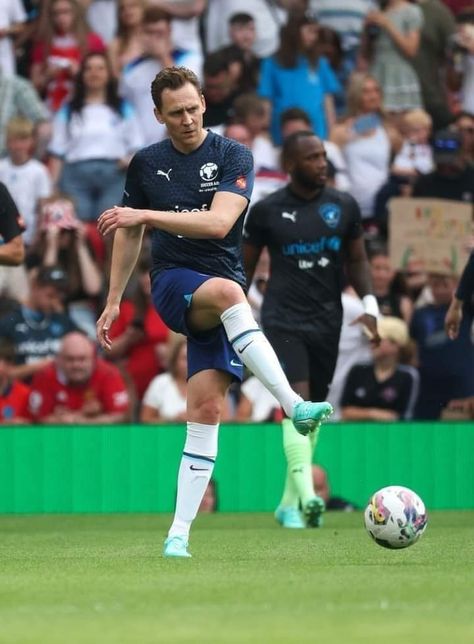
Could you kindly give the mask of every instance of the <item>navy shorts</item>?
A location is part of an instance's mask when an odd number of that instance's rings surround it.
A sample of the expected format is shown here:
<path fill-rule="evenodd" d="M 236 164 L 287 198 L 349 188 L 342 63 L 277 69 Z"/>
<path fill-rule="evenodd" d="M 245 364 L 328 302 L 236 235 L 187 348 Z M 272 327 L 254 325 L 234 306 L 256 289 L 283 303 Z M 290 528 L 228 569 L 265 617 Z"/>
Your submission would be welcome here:
<path fill-rule="evenodd" d="M 338 354 L 339 336 L 338 332 L 322 335 L 320 328 L 313 331 L 303 331 L 296 329 L 289 331 L 284 331 L 280 329 L 265 327 L 264 332 L 276 353 L 290 384 L 301 382 L 309 382 L 310 400 L 325 400 L 334 374 Z"/>
<path fill-rule="evenodd" d="M 187 346 L 188 378 L 200 371 L 210 369 L 223 371 L 231 374 L 234 379 L 242 382 L 244 370 L 242 362 L 238 357 L 228 339 L 222 324 L 208 331 L 197 333 L 191 331 L 187 324 L 187 313 L 192 304 L 193 293 L 212 276 L 184 268 L 174 268 L 160 272 L 152 277 L 152 300 L 157 311 L 167 326 L 174 331 L 183 334 L 187 337 Z"/>

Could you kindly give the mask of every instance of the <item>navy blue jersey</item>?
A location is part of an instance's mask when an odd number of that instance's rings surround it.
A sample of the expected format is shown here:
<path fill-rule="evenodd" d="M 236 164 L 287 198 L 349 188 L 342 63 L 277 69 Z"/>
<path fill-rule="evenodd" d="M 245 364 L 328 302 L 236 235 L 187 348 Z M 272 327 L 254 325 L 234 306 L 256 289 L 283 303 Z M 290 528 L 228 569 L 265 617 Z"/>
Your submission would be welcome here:
<path fill-rule="evenodd" d="M 342 317 L 341 293 L 342 287 L 342 272 L 345 256 L 345 244 L 349 240 L 358 238 L 363 234 L 359 206 L 349 194 L 327 187 L 314 199 L 307 200 L 297 197 L 288 186 L 271 194 L 252 207 L 245 222 L 244 238 L 246 242 L 259 248 L 267 247 L 271 258 L 271 271 L 262 309 L 262 322 L 264 326 L 288 330 L 296 328 L 311 330 L 320 329 L 322 334 L 330 332 L 339 333 Z"/>
<path fill-rule="evenodd" d="M 0 337 L 8 338 L 15 346 L 17 364 L 29 364 L 37 361 L 55 356 L 58 352 L 63 336 L 78 329 L 67 313 L 55 313 L 47 315 L 34 311 L 23 305 L 0 319 Z"/>
<path fill-rule="evenodd" d="M 249 149 L 233 140 L 209 132 L 200 147 L 188 154 L 184 154 L 176 150 L 169 139 L 154 144 L 138 152 L 134 157 L 128 170 L 124 194 L 123 204 L 136 209 L 147 209 L 176 212 L 209 211 L 215 192 L 222 191 L 235 193 L 250 199 L 253 183 L 253 158 Z M 243 222 L 246 208 L 224 239 L 193 239 L 174 235 L 154 228 L 152 232 L 152 276 L 160 271 L 172 268 L 187 268 L 214 276 L 229 278 L 245 286 L 245 277 L 243 268 L 241 248 Z"/>

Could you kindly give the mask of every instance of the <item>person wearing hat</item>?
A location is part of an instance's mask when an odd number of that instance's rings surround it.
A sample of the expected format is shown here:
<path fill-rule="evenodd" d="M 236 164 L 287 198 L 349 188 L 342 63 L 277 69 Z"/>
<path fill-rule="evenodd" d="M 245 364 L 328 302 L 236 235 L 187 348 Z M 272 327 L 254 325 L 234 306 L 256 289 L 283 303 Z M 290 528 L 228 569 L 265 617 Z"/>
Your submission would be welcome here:
<path fill-rule="evenodd" d="M 462 135 L 457 131 L 446 129 L 436 133 L 433 138 L 433 157 L 436 169 L 431 173 L 420 176 L 414 185 L 413 192 L 413 197 L 435 198 L 474 203 L 474 167 L 468 163 L 464 152 Z"/>
<path fill-rule="evenodd" d="M 394 317 L 383 317 L 378 320 L 378 330 L 381 341 L 379 346 L 373 346 L 373 364 L 363 363 L 354 365 L 348 375 L 344 389 L 341 402 L 343 420 L 382 421 L 410 420 L 413 415 L 419 387 L 419 378 L 417 370 L 413 367 L 400 364 L 400 353 L 409 343 L 408 325 L 401 319 Z"/>
<path fill-rule="evenodd" d="M 61 338 L 70 331 L 76 330 L 76 326 L 67 313 L 63 311 L 62 298 L 67 285 L 67 275 L 59 266 L 41 268 L 30 276 L 30 294 L 26 303 L 0 318 L 0 337 L 11 341 L 15 347 L 15 361 L 16 365 L 12 370 L 12 377 L 28 381 L 34 373 L 51 361 L 58 350 Z"/>

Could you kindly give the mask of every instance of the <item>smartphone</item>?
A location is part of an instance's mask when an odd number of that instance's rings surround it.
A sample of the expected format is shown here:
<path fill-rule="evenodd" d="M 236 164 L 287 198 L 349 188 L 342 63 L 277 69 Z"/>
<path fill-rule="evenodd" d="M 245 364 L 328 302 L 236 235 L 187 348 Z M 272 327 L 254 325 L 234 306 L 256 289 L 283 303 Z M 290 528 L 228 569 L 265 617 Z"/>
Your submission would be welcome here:
<path fill-rule="evenodd" d="M 356 118 L 353 124 L 353 129 L 358 135 L 363 135 L 379 126 L 381 122 L 380 116 L 376 113 L 369 113 Z"/>

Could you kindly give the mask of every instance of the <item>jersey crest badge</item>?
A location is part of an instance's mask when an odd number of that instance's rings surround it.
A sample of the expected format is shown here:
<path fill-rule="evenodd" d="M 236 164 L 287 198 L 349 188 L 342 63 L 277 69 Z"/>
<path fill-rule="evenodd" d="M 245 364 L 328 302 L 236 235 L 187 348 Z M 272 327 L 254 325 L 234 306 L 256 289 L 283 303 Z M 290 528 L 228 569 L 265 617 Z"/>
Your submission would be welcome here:
<path fill-rule="evenodd" d="M 206 182 L 210 182 L 215 180 L 218 174 L 218 167 L 216 163 L 213 162 L 209 162 L 202 165 L 199 171 L 200 177 L 202 181 Z"/>
<path fill-rule="evenodd" d="M 330 203 L 326 203 L 321 205 L 319 209 L 319 213 L 325 223 L 329 227 L 333 229 L 337 227 L 339 223 L 341 215 L 341 209 L 338 204 Z"/>

